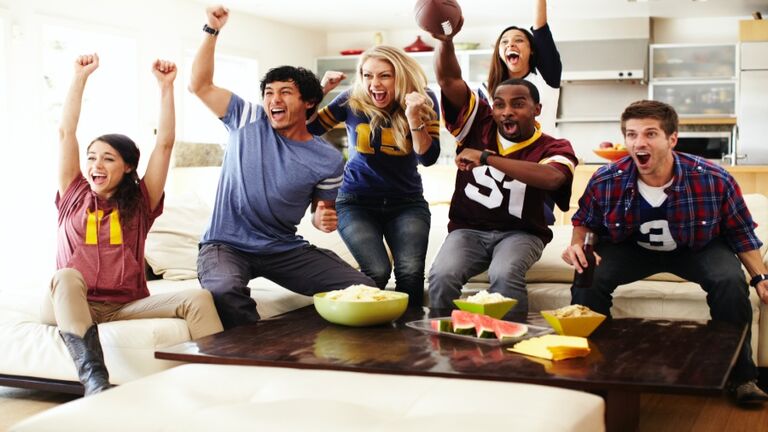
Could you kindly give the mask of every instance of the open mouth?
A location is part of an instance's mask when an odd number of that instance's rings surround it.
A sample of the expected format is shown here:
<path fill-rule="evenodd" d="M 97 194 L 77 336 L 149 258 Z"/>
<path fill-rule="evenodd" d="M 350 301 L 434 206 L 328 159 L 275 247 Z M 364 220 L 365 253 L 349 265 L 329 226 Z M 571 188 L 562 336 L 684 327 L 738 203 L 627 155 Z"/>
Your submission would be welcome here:
<path fill-rule="evenodd" d="M 501 124 L 503 135 L 508 136 L 514 136 L 518 131 L 518 125 L 516 122 L 512 121 L 505 121 L 501 123 Z"/>
<path fill-rule="evenodd" d="M 518 52 L 512 51 L 508 51 L 505 56 L 508 63 L 510 63 L 514 64 L 518 62 L 520 58 L 520 54 Z"/>
<path fill-rule="evenodd" d="M 100 174 L 92 174 L 91 177 L 93 184 L 97 185 L 101 185 L 105 183 L 107 179 L 106 175 Z"/>
<path fill-rule="evenodd" d="M 273 121 L 278 121 L 282 120 L 285 116 L 286 114 L 286 110 L 282 108 L 272 108 L 270 111 L 271 116 Z"/>
<path fill-rule="evenodd" d="M 387 93 L 384 91 L 373 91 L 373 89 L 370 93 L 372 98 L 376 103 L 381 104 L 386 100 Z"/>
<path fill-rule="evenodd" d="M 637 160 L 640 165 L 645 165 L 649 162 L 650 158 L 650 153 L 646 152 L 636 152 L 635 155 Z"/>

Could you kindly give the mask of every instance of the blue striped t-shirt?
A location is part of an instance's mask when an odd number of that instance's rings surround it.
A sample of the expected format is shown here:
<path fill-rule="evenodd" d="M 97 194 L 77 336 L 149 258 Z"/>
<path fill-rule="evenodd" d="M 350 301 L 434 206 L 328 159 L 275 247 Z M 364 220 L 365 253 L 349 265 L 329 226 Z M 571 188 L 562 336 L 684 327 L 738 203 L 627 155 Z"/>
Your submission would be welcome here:
<path fill-rule="evenodd" d="M 201 243 L 225 243 L 240 250 L 251 253 L 268 254 L 283 252 L 307 244 L 306 240 L 296 234 L 296 228 L 314 198 L 334 201 L 342 180 L 344 160 L 341 153 L 321 138 L 316 137 L 304 142 L 288 140 L 272 128 L 262 106 L 250 103 L 233 94 L 225 115 L 221 120 L 230 132 L 216 194 L 215 205 L 209 226 L 202 238 Z"/>

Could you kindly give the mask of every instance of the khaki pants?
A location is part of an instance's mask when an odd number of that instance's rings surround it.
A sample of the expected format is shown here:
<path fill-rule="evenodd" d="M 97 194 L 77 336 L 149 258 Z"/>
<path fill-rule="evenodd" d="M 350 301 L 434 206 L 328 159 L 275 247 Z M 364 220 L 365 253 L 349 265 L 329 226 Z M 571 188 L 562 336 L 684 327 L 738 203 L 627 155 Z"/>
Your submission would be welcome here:
<path fill-rule="evenodd" d="M 216 333 L 221 332 L 223 328 L 209 291 L 194 289 L 165 294 L 155 295 L 127 303 L 91 302 L 87 301 L 87 287 L 83 278 L 79 271 L 67 268 L 57 271 L 52 278 L 50 288 L 50 296 L 46 297 L 41 308 L 41 321 L 46 324 L 58 326 L 60 331 L 77 335 L 82 337 L 93 324 L 122 320 L 158 318 L 180 318 L 186 320 L 192 340 Z"/>

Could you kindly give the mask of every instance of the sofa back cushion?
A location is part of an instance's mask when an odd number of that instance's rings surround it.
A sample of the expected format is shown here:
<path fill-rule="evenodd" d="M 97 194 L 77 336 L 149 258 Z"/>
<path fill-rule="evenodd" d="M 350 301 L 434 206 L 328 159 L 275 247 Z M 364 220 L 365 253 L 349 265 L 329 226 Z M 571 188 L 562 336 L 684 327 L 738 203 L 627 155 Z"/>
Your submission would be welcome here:
<path fill-rule="evenodd" d="M 165 279 L 174 280 L 197 279 L 198 244 L 208 224 L 212 210 L 210 206 L 192 195 L 185 194 L 179 197 L 167 197 L 163 214 L 156 219 L 147 237 L 145 258 L 153 273 Z M 316 229 L 311 222 L 311 214 L 309 210 L 298 227 L 298 233 L 315 246 L 333 251 L 352 266 L 359 269 L 359 266 L 346 247 L 337 231 L 326 234 Z"/>

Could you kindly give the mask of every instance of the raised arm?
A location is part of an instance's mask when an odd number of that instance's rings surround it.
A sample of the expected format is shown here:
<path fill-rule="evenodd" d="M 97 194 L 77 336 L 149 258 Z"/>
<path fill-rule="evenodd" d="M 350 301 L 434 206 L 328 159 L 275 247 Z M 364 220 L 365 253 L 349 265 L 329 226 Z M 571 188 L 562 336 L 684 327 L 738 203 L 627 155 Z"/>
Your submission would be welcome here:
<path fill-rule="evenodd" d="M 323 94 L 326 95 L 334 89 L 347 77 L 345 73 L 338 71 L 329 70 L 325 72 L 323 77 L 321 80 L 321 85 L 323 89 Z"/>
<path fill-rule="evenodd" d="M 162 198 L 166 181 L 173 147 L 175 140 L 175 109 L 173 84 L 177 74 L 177 70 L 175 64 L 169 61 L 157 59 L 152 66 L 152 71 L 158 82 L 161 98 L 156 143 L 150 157 L 144 179 L 145 184 L 147 188 L 151 210 L 155 209 Z"/>
<path fill-rule="evenodd" d="M 469 98 L 469 91 L 468 87 L 461 76 L 461 69 L 455 53 L 455 49 L 452 39 L 460 30 L 463 24 L 463 17 L 453 34 L 449 36 L 438 34 L 431 35 L 438 40 L 435 56 L 435 69 L 437 80 L 443 95 L 452 108 L 457 109 L 463 106 Z"/>
<path fill-rule="evenodd" d="M 223 117 L 226 113 L 232 93 L 228 90 L 218 87 L 213 84 L 215 50 L 217 35 L 205 33 L 203 41 L 194 59 L 191 72 L 191 81 L 188 88 L 194 94 L 219 118 Z M 227 22 L 229 10 L 220 5 L 206 8 L 207 24 L 210 28 L 220 31 Z"/>
<path fill-rule="evenodd" d="M 534 30 L 538 29 L 546 25 L 547 21 L 546 0 L 534 0 L 536 1 L 534 21 L 534 27 L 533 25 Z"/>
<path fill-rule="evenodd" d="M 64 103 L 59 131 L 60 151 L 58 186 L 59 194 L 63 195 L 70 183 L 81 173 L 79 159 L 79 146 L 76 135 L 77 128 L 81 111 L 82 99 L 86 82 L 91 73 L 98 68 L 99 62 L 98 54 L 78 56 L 74 64 L 74 75 Z"/>
<path fill-rule="evenodd" d="M 411 133 L 414 151 L 419 155 L 423 155 L 429 150 L 432 145 L 433 140 L 429 132 L 428 124 L 432 120 L 428 114 L 427 107 L 427 97 L 417 92 L 411 92 L 406 95 L 405 100 L 406 107 L 405 112 Z"/>

